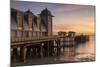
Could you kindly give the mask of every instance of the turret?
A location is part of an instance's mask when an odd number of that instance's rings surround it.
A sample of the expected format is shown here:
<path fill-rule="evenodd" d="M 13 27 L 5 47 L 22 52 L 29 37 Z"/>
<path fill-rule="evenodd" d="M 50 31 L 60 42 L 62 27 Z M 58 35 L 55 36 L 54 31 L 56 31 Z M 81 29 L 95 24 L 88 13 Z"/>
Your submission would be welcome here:
<path fill-rule="evenodd" d="M 52 17 L 54 17 L 51 13 L 46 7 L 43 11 L 42 10 L 40 14 L 39 14 L 41 18 L 41 24 L 44 24 L 44 26 L 47 31 L 47 35 L 50 36 L 52 35 Z"/>

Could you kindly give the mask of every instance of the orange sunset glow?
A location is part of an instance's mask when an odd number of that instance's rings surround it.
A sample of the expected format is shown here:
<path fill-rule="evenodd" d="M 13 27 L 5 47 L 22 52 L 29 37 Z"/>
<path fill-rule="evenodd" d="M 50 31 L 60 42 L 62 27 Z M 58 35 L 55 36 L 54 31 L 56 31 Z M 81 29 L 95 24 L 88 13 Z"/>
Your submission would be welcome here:
<path fill-rule="evenodd" d="M 57 22 L 55 23 L 54 23 L 53 30 L 54 32 L 63 31 L 67 31 L 65 32 L 71 31 L 75 31 L 77 33 L 81 34 L 82 33 L 92 35 L 94 35 L 95 29 L 95 20 L 94 16 L 95 18 L 94 11 L 94 6 L 88 6 L 84 5 L 86 6 L 78 5 L 65 5 L 61 7 L 56 10 L 54 10 L 54 12 L 58 12 L 58 13 L 57 17 L 54 18 L 54 22 Z"/>
<path fill-rule="evenodd" d="M 68 22 L 65 20 L 66 23 L 64 24 L 54 25 L 53 30 L 54 32 L 63 31 L 67 31 L 65 32 L 72 30 L 70 31 L 74 31 L 78 33 L 84 33 L 94 35 L 95 29 L 94 31 L 95 27 L 95 23 L 93 22 L 95 22 L 94 18 L 88 18 L 84 20 L 81 19 L 80 21 L 80 19 L 78 20 L 77 21 L 78 24 L 65 24 Z M 75 21 L 72 20 L 72 22 L 76 23 L 75 22 Z"/>

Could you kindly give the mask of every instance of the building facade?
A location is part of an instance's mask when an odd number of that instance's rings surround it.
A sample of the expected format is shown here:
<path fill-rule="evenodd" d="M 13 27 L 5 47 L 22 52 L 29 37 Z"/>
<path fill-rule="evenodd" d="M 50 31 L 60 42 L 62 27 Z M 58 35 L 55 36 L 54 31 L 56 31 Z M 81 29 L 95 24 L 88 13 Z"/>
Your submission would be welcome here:
<path fill-rule="evenodd" d="M 11 38 L 16 38 L 16 37 L 20 38 L 25 37 L 35 37 L 48 36 L 52 36 L 52 18 L 53 16 L 50 11 L 46 8 L 45 9 L 41 11 L 41 13 L 36 16 L 37 15 L 33 15 L 35 14 L 33 13 L 29 10 L 25 11 L 25 12 L 12 8 L 11 9 Z"/>

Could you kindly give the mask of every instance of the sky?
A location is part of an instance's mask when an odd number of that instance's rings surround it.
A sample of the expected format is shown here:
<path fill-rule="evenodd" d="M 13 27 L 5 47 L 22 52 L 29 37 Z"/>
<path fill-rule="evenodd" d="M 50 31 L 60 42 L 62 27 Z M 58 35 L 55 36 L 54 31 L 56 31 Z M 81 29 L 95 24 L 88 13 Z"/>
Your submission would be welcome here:
<path fill-rule="evenodd" d="M 65 32 L 71 31 L 75 31 L 77 33 L 93 34 L 95 33 L 95 6 L 89 5 L 80 5 L 70 4 L 66 4 L 50 3 L 36 2 L 32 2 L 16 1 L 11 1 L 11 8 L 13 8 L 23 11 L 27 11 L 29 8 L 35 15 L 40 14 L 40 13 L 43 9 L 48 8 L 48 10 L 50 10 L 53 16 L 56 16 L 54 17 L 53 18 L 53 31 L 54 33 L 60 31 L 67 31 Z"/>

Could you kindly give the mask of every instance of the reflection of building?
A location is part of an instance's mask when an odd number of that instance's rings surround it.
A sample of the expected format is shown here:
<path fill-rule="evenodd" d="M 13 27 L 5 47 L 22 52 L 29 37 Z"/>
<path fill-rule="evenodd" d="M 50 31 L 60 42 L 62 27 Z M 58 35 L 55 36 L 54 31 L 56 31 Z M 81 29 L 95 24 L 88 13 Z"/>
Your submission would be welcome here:
<path fill-rule="evenodd" d="M 51 36 L 52 34 L 52 19 L 53 15 L 51 13 L 47 8 L 42 11 L 41 12 L 38 16 L 36 16 L 29 10 L 28 10 L 25 12 L 21 11 L 11 8 L 11 37 L 25 37 L 40 36 Z"/>

